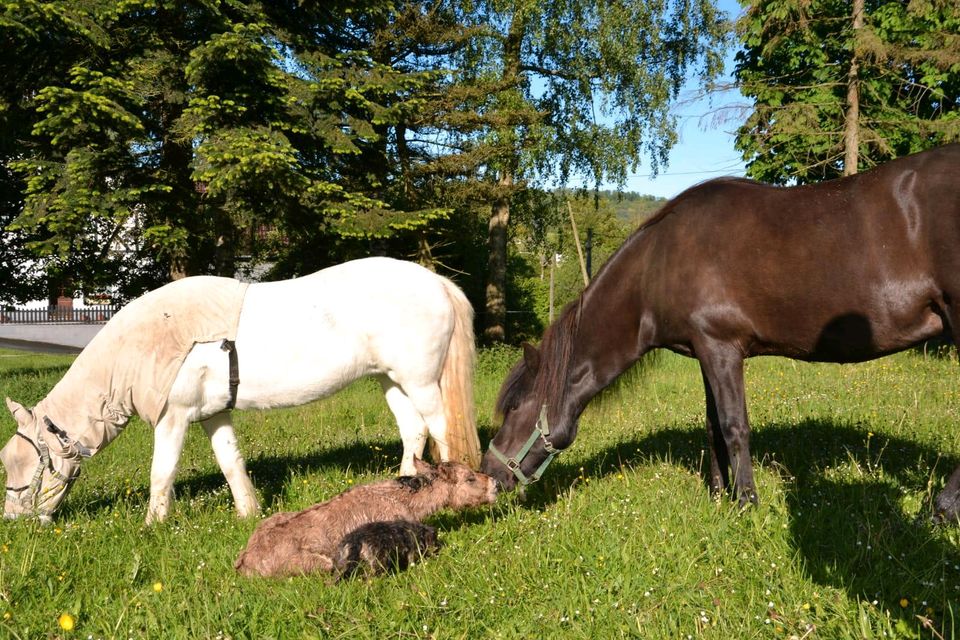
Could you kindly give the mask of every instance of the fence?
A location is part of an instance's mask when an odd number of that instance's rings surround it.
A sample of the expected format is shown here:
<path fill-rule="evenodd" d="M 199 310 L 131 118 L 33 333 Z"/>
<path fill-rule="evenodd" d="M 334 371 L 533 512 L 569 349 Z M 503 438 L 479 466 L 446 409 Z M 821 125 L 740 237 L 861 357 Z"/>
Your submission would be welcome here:
<path fill-rule="evenodd" d="M 0 324 L 40 324 L 63 323 L 86 324 L 101 324 L 107 322 L 121 307 L 109 306 L 101 306 L 77 309 L 53 306 L 45 309 L 16 309 L 0 310 Z"/>

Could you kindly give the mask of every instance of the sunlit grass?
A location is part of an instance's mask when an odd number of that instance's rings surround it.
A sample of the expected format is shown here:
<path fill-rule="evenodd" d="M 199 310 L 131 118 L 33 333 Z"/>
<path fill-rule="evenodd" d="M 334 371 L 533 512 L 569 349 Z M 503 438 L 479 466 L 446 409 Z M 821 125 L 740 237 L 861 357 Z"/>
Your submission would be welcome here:
<path fill-rule="evenodd" d="M 858 366 L 811 365 L 773 358 L 749 361 L 746 379 L 761 505 L 741 513 L 731 502 L 710 500 L 701 477 L 706 455 L 700 375 L 695 361 L 667 355 L 649 373 L 597 398 L 582 418 L 578 440 L 525 496 L 505 495 L 490 509 L 435 516 L 444 546 L 439 555 L 401 575 L 329 586 L 322 576 L 279 580 L 243 579 L 231 567 L 257 521 L 236 520 L 231 499 L 201 429 L 192 429 L 178 474 L 176 509 L 167 523 L 144 527 L 152 437 L 147 426 L 135 419 L 117 441 L 88 463 L 54 526 L 42 528 L 30 522 L 3 522 L 0 529 L 0 637 L 127 638 L 475 637 L 802 638 L 951 638 L 960 626 L 960 529 L 927 525 L 932 499 L 960 458 L 959 400 L 955 360 L 910 352 Z M 238 436 L 266 512 L 303 508 L 362 482 L 396 473 L 401 448 L 395 425 L 376 384 L 363 382 L 326 401 L 286 411 L 236 413 Z M 1 351 L 0 393 L 32 405 L 51 388 L 72 359 Z M 517 351 L 484 351 L 478 364 L 477 399 L 483 443 L 493 434 L 492 405 L 500 384 Z M 4 438 L 13 431 L 13 419 L 5 412 L 0 422 Z"/>

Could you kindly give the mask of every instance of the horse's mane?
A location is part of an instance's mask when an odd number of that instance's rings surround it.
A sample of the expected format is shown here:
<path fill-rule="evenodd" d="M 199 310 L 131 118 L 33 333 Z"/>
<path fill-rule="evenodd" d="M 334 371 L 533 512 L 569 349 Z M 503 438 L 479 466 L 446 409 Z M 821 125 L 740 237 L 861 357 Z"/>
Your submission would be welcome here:
<path fill-rule="evenodd" d="M 532 392 L 539 402 L 543 402 L 551 391 L 559 391 L 561 400 L 566 387 L 566 379 L 579 325 L 583 297 L 582 294 L 565 306 L 557 320 L 546 329 L 539 347 L 539 366 L 531 386 L 528 367 L 525 359 L 521 359 L 511 370 L 503 384 L 496 403 L 496 412 L 503 416 L 507 410 L 516 406 L 524 395 Z"/>
<path fill-rule="evenodd" d="M 667 202 L 655 213 L 640 225 L 603 265 L 586 289 L 563 309 L 558 319 L 545 330 L 539 349 L 539 367 L 531 383 L 529 367 L 523 358 L 509 372 L 502 386 L 495 405 L 496 413 L 501 416 L 514 407 L 528 394 L 533 393 L 539 402 L 543 402 L 549 393 L 556 390 L 564 394 L 574 342 L 577 336 L 584 297 L 590 290 L 593 283 L 600 279 L 619 254 L 628 250 L 629 245 L 646 230 L 680 209 L 685 202 L 695 196 L 702 197 L 703 191 L 732 185 L 755 186 L 761 185 L 753 180 L 737 177 L 721 177 L 705 181 L 687 189 Z"/>
<path fill-rule="evenodd" d="M 702 197 L 702 191 L 706 189 L 719 188 L 728 185 L 757 186 L 768 186 L 747 178 L 735 177 L 720 177 L 704 181 L 690 187 L 662 205 L 653 215 L 641 223 L 604 263 L 591 281 L 591 283 L 599 279 L 607 267 L 613 263 L 620 253 L 629 251 L 630 245 L 640 237 L 644 231 L 655 225 L 671 214 L 676 213 L 686 201 L 697 195 Z"/>
<path fill-rule="evenodd" d="M 655 213 L 641 224 L 634 233 L 638 233 L 649 227 L 654 225 L 670 214 L 676 212 L 681 205 L 694 196 L 702 197 L 702 191 L 734 184 L 744 186 L 748 185 L 755 186 L 762 184 L 747 178 L 727 176 L 706 180 L 688 188 L 667 202 Z"/>

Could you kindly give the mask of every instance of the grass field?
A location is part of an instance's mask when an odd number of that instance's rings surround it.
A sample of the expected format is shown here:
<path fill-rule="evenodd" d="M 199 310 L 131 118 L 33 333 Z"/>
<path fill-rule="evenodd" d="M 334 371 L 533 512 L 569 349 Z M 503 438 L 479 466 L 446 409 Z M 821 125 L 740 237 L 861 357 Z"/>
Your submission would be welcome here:
<path fill-rule="evenodd" d="M 230 497 L 201 429 L 192 430 L 178 474 L 176 510 L 165 524 L 144 526 L 152 441 L 149 428 L 135 419 L 111 446 L 87 463 L 53 526 L 42 528 L 29 521 L 0 522 L 0 635 L 15 638 L 548 638 L 952 638 L 960 627 L 960 528 L 929 526 L 930 501 L 960 458 L 960 389 L 956 359 L 910 352 L 862 365 L 812 365 L 771 358 L 748 361 L 747 382 L 760 505 L 740 514 L 731 502 L 710 500 L 701 478 L 705 454 L 701 379 L 695 362 L 666 354 L 645 377 L 631 376 L 591 404 L 581 421 L 578 440 L 525 496 L 503 495 L 493 508 L 433 517 L 445 546 L 439 555 L 399 575 L 330 586 L 322 576 L 279 580 L 241 579 L 231 566 L 257 522 L 236 520 Z M 267 512 L 305 508 L 355 484 L 395 473 L 401 449 L 395 425 L 375 384 L 363 382 L 325 401 L 297 409 L 235 415 L 239 439 Z M 72 359 L 0 350 L 0 393 L 32 406 L 53 386 Z M 478 364 L 477 399 L 484 444 L 493 434 L 492 404 L 516 351 L 483 351 Z M 4 410 L 0 430 L 5 441 L 15 425 Z"/>

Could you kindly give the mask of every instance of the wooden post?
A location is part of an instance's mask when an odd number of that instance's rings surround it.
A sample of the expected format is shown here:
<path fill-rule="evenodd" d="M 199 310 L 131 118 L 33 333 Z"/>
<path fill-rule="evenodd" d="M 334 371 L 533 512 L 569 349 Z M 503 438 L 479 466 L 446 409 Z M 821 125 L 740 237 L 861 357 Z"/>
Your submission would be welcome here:
<path fill-rule="evenodd" d="M 556 258 L 556 254 L 555 252 L 550 256 L 549 275 L 549 304 L 548 323 L 552 324 L 554 317 L 554 274 Z"/>
<path fill-rule="evenodd" d="M 589 282 L 589 278 L 581 245 L 580 245 L 576 223 L 569 200 L 566 201 L 572 227 L 573 237 L 574 243 L 576 247 L 582 275 L 584 283 L 584 287 L 588 286 Z"/>

